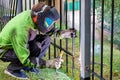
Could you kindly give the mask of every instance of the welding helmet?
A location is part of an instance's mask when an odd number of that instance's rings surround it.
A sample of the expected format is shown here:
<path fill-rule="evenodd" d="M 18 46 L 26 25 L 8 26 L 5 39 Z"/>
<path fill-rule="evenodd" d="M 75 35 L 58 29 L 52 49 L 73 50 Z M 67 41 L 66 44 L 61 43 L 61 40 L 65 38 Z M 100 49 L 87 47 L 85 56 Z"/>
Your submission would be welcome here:
<path fill-rule="evenodd" d="M 50 10 L 46 11 L 44 10 L 49 6 L 45 5 L 44 5 L 41 10 L 35 13 L 37 16 L 38 14 L 37 22 L 37 26 L 39 31 L 44 34 L 50 31 L 54 26 L 52 25 L 56 22 L 55 21 L 59 19 L 59 14 L 55 7 L 50 7 Z"/>

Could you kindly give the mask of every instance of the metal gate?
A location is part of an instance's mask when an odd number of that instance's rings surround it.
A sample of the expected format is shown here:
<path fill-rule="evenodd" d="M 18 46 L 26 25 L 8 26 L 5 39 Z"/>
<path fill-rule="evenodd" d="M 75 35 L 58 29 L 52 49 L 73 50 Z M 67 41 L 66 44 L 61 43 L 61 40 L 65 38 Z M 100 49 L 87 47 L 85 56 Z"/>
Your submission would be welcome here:
<path fill-rule="evenodd" d="M 112 68 L 116 66 L 115 65 L 119 66 L 119 64 L 114 61 L 116 57 L 116 59 L 118 58 L 114 55 L 117 54 L 118 54 L 119 57 L 119 50 L 117 50 L 118 52 L 113 51 L 116 50 L 114 40 L 115 42 L 115 35 L 116 37 L 115 33 L 118 31 L 116 30 L 117 24 L 114 22 L 116 21 L 115 14 L 120 15 L 119 12 L 118 14 L 115 8 L 119 8 L 119 3 L 117 4 L 118 1 L 116 0 L 93 0 L 91 4 L 92 4 L 92 18 L 91 16 L 92 20 L 92 25 L 93 23 L 92 28 L 92 55 L 91 53 L 92 61 L 92 68 L 91 66 L 92 71 L 92 75 L 91 79 L 94 80 L 118 80 L 120 79 L 119 75 L 120 75 L 119 69 Z M 115 72 L 117 75 L 116 77 L 114 74 Z M 117 74 L 115 70 L 119 71 L 117 72 Z M 109 9 L 107 8 L 105 7 L 109 7 Z M 109 22 L 108 20 L 109 18 Z M 106 45 L 107 43 L 107 47 Z M 99 54 L 99 58 L 98 56 Z"/>

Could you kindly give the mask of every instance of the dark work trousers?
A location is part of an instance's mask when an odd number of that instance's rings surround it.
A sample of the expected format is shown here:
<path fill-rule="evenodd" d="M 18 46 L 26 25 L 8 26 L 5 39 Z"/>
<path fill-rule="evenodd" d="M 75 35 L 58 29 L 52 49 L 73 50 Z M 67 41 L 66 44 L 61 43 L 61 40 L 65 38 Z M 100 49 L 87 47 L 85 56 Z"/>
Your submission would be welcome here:
<path fill-rule="evenodd" d="M 36 59 L 32 59 L 36 57 L 42 58 L 45 54 L 48 48 L 49 48 L 50 42 L 50 38 L 48 36 L 42 35 L 37 35 L 35 39 L 31 41 L 28 42 L 28 47 L 30 51 L 30 54 L 29 59 L 34 60 Z M 22 64 L 21 63 L 17 57 L 13 49 L 9 49 L 2 57 L 1 60 L 5 62 L 12 62 L 8 65 L 7 69 L 11 71 L 15 71 L 20 70 L 26 67 Z M 21 54 L 22 56 L 22 53 Z"/>

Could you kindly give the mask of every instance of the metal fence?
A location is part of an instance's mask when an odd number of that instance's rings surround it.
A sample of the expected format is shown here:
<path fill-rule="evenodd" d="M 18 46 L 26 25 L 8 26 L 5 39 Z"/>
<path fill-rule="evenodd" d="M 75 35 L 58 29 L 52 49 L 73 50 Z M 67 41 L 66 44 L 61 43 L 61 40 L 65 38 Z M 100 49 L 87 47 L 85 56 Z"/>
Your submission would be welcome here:
<path fill-rule="evenodd" d="M 1 30 L 3 26 L 14 16 L 15 16 L 17 11 L 16 12 L 17 8 L 17 0 L 0 0 L 0 22 Z"/>
<path fill-rule="evenodd" d="M 90 80 L 90 79 L 94 80 L 96 79 L 105 80 L 103 71 L 104 69 L 104 60 L 103 62 L 104 57 L 103 50 L 104 52 L 103 46 L 104 48 L 104 27 L 104 0 L 101 0 L 101 28 L 101 32 L 100 37 L 101 35 L 100 44 L 100 61 L 99 65 L 100 69 L 98 74 L 95 69 L 96 69 L 95 53 L 95 45 L 96 21 L 96 0 L 0 0 L 0 23 L 5 25 L 5 23 L 12 18 L 17 14 L 25 10 L 30 9 L 31 9 L 33 5 L 37 3 L 39 1 L 47 1 L 45 2 L 49 5 L 55 6 L 58 10 L 60 14 L 60 19 L 54 25 L 58 27 L 60 29 L 64 29 L 73 28 L 77 29 L 77 38 L 67 39 L 60 40 L 52 38 L 51 46 L 49 48 L 48 55 L 46 55 L 48 59 L 55 58 L 57 57 L 59 52 L 62 51 L 64 51 L 64 57 L 65 62 L 62 67 L 66 70 L 63 71 L 73 78 L 75 79 L 73 80 L 80 80 L 78 79 L 85 80 Z M 109 70 L 110 70 L 109 78 L 106 78 L 112 80 L 113 78 L 113 46 L 114 20 L 114 0 L 111 0 L 111 42 L 110 51 L 110 64 Z M 91 24 L 91 22 L 90 17 L 91 17 L 93 19 Z M 89 10 L 91 9 L 90 6 L 92 7 L 92 11 Z M 90 16 L 90 12 L 93 14 Z M 80 57 L 82 59 L 79 59 L 79 55 Z M 80 61 L 81 63 L 81 68 L 80 65 Z M 91 63 L 91 68 L 90 65 L 90 61 Z M 6 19 L 6 22 L 3 22 L 5 21 Z M 92 34 L 92 36 L 89 35 Z M 89 46 L 93 45 L 92 46 L 92 47 Z M 91 58 L 90 55 L 90 53 L 91 54 Z M 90 25 L 93 24 L 92 26 Z M 89 51 L 91 50 L 92 52 Z M 92 59 L 91 61 L 90 58 Z"/>
<path fill-rule="evenodd" d="M 57 57 L 58 53 L 59 52 L 62 50 L 63 52 L 64 50 L 64 55 L 66 55 L 64 59 L 65 60 L 65 64 L 63 66 L 67 67 L 66 68 L 66 73 L 71 72 L 70 76 L 71 75 L 73 77 L 77 76 L 76 77 L 76 79 L 80 79 L 79 74 L 79 61 L 75 63 L 75 59 L 76 60 L 78 59 L 74 57 L 76 57 L 80 58 L 79 57 L 74 55 L 79 55 L 79 44 L 80 46 L 79 41 L 80 43 L 79 32 L 78 34 L 78 38 L 76 39 L 72 38 L 71 40 L 66 39 L 62 40 L 58 40 L 54 39 L 51 43 L 53 45 L 54 49 L 53 54 L 54 52 L 54 57 Z M 78 28 L 81 28 L 79 27 L 80 25 L 80 5 L 76 5 L 75 4 L 76 1 L 74 0 L 71 1 L 71 2 L 67 0 L 51 0 L 51 4 L 54 6 L 56 6 L 59 11 L 60 15 L 60 19 L 59 22 L 55 23 L 57 24 L 58 23 L 60 27 L 58 28 L 62 29 L 75 28 L 75 21 L 76 23 L 78 22 Z M 79 8 L 77 9 L 79 10 L 75 10 L 75 7 Z M 51 52 L 50 53 L 51 49 L 50 48 L 49 53 L 50 56 Z M 69 19 L 73 20 L 70 23 Z M 78 18 L 78 21 L 77 21 L 74 19 Z M 77 1 L 78 3 L 78 4 L 81 2 Z M 51 57 L 49 56 L 49 60 Z M 68 9 L 71 8 L 71 10 Z M 70 5 L 71 3 L 71 7 Z M 57 50 L 61 50 L 59 51 Z M 79 15 L 76 15 L 77 14 Z M 75 75 L 76 74 L 78 75 Z"/>
<path fill-rule="evenodd" d="M 110 28 L 111 31 L 109 32 L 110 34 L 110 48 L 109 55 L 106 57 L 109 57 L 108 62 L 109 60 L 109 65 L 106 65 L 108 69 L 109 70 L 105 72 L 105 68 L 104 59 L 105 58 L 104 55 L 105 55 L 104 48 L 105 43 L 104 39 L 107 38 L 103 35 L 105 35 L 105 28 L 104 30 L 105 22 L 105 11 L 104 13 L 105 9 L 105 0 L 101 0 L 100 3 L 101 1 L 100 8 L 101 6 L 100 10 L 101 8 L 100 12 L 101 16 L 99 17 L 101 21 L 100 23 L 100 28 L 98 25 L 97 26 L 97 21 L 96 14 L 97 16 L 96 5 L 97 7 L 96 3 L 97 3 L 96 1 L 98 0 L 93 0 L 93 6 L 92 4 L 93 9 L 92 7 L 93 24 L 92 29 L 93 29 L 92 38 L 92 68 L 91 66 L 92 70 L 92 75 L 91 79 L 94 80 L 99 80 L 97 79 L 102 80 L 112 80 L 114 79 L 113 72 L 113 44 L 114 28 L 114 17 L 115 19 L 114 14 L 114 7 L 115 3 L 114 5 L 114 0 L 111 0 L 110 3 L 107 3 L 111 5 L 110 9 L 111 11 L 110 16 L 111 16 L 110 20 L 111 18 L 110 22 L 110 26 L 111 30 Z M 96 28 L 98 28 L 99 27 L 100 29 L 100 36 L 101 38 L 99 39 L 100 43 L 99 51 L 100 55 L 99 54 L 100 58 L 99 61 L 101 62 L 96 62 L 95 56 L 96 58 L 95 49 L 96 51 L 95 47 L 96 48 L 95 44 L 96 46 L 96 37 L 97 33 L 96 32 Z M 107 75 L 108 75 L 106 78 L 105 74 L 108 73 Z M 96 69 L 96 64 L 98 69 L 97 71 Z M 107 35 L 108 37 L 108 34 Z"/>
<path fill-rule="evenodd" d="M 66 73 L 70 72 L 69 76 L 72 76 L 72 79 L 75 75 L 74 76 L 75 72 L 77 74 L 77 78 L 77 79 L 81 78 L 79 76 L 79 65 L 78 67 L 79 60 L 76 66 L 76 69 L 75 66 L 75 56 L 73 55 L 77 54 L 76 58 L 77 57 L 79 57 L 79 32 L 78 35 L 77 41 L 76 43 L 74 38 L 70 40 L 67 39 L 61 40 L 52 39 L 51 46 L 49 48 L 48 55 L 48 59 L 56 58 L 61 50 L 64 51 L 64 57 L 65 63 L 63 64 L 64 70 L 65 68 L 64 72 Z M 64 0 L 46 0 L 47 5 L 55 6 L 58 10 L 60 14 L 60 18 L 58 22 L 54 25 L 57 25 L 59 29 L 61 29 L 76 28 L 74 27 L 75 25 L 75 15 L 78 16 L 80 15 L 80 10 L 77 10 L 77 11 L 79 15 L 77 15 L 75 14 L 75 10 L 73 9 L 75 9 L 75 0 L 74 0 L 71 2 L 67 1 L 69 0 L 62 1 Z M 4 24 L 2 28 L 0 29 L 2 29 L 7 22 L 15 16 L 21 12 L 25 10 L 31 9 L 34 4 L 38 3 L 38 1 L 45 1 L 45 0 L 7 0 L 3 1 L 5 0 L 0 0 L 1 2 L 0 1 L 2 8 L 3 9 L 4 9 L 3 13 L 1 14 L 4 14 L 0 16 L 1 20 L 2 18 L 1 23 L 3 23 L 3 19 L 7 20 L 6 19 L 5 17 L 9 18 L 8 19 Z M 69 8 L 68 6 L 70 2 L 71 6 L 71 9 L 73 10 L 68 10 Z M 80 5 L 77 5 L 76 7 L 79 7 L 80 9 Z M 69 22 L 68 19 L 73 20 Z M 77 19 L 80 20 L 80 17 Z M 78 20 L 77 24 L 78 23 L 80 22 Z M 80 24 L 78 24 L 79 27 Z M 69 26 L 67 25 L 70 24 Z M 69 18 L 70 17 L 72 18 Z M 78 53 L 75 53 L 76 52 Z"/>

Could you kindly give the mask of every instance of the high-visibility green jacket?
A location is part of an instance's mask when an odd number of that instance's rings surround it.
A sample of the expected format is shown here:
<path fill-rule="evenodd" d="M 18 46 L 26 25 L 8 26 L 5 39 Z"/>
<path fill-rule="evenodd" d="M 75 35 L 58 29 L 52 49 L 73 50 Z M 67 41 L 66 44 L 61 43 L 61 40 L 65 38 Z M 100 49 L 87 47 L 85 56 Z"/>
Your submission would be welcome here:
<path fill-rule="evenodd" d="M 31 15 L 31 10 L 26 10 L 28 11 L 24 11 L 16 16 L 7 23 L 5 27 L 4 27 L 0 33 L 0 48 L 2 48 L 4 50 L 1 54 L 0 52 L 0 57 L 9 49 L 13 49 L 15 51 L 16 55 L 22 64 L 26 66 L 35 67 L 36 65 L 30 62 L 30 60 L 28 58 L 30 54 L 29 49 L 28 51 L 27 46 L 29 31 L 30 29 L 34 29 L 32 30 L 36 29 L 36 27 L 32 20 Z"/>

